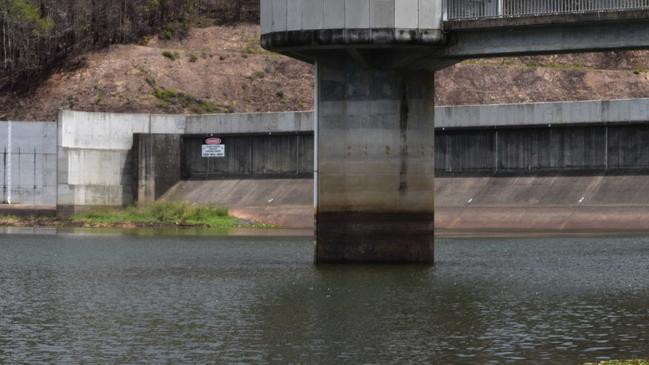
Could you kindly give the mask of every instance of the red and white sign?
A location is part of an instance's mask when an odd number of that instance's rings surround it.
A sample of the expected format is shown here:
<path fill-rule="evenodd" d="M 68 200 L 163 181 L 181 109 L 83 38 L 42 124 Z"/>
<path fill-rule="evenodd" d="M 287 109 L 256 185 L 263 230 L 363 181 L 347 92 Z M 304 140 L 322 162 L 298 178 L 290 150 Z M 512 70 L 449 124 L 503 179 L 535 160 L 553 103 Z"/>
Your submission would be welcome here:
<path fill-rule="evenodd" d="M 206 138 L 204 142 L 205 145 L 218 145 L 222 144 L 222 140 L 220 138 L 214 137 L 210 137 L 212 138 Z"/>

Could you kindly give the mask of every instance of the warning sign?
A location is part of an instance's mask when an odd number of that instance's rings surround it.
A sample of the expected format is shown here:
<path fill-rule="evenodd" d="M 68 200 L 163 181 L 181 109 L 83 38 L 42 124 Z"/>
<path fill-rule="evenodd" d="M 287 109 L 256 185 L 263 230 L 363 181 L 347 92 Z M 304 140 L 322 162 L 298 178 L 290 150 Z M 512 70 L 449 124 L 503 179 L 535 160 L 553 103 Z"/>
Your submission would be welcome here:
<path fill-rule="evenodd" d="M 202 157 L 210 158 L 214 157 L 221 158 L 225 157 L 225 145 L 221 144 L 205 144 L 203 145 L 202 146 Z"/>

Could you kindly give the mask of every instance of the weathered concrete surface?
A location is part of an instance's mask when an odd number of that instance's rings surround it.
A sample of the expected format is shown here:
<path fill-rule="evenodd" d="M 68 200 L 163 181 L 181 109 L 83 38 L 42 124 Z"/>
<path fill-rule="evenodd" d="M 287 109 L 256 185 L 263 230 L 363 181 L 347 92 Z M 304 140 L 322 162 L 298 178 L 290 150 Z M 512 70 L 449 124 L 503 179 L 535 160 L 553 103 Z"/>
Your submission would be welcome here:
<path fill-rule="evenodd" d="M 429 72 L 381 71 L 360 68 L 352 62 L 343 59 L 337 64 L 318 64 L 317 132 L 316 219 L 316 261 L 321 262 L 415 262 L 428 263 L 433 261 L 434 145 L 433 74 Z"/>
<path fill-rule="evenodd" d="M 137 133 L 154 133 L 177 134 L 185 129 L 185 116 L 170 115 L 94 113 L 66 111 L 60 111 L 58 123 L 57 209 L 60 215 L 66 215 L 95 206 L 121 206 L 133 204 L 137 195 L 136 162 L 133 157 L 133 136 Z"/>
<path fill-rule="evenodd" d="M 492 232 L 496 233 L 519 232 L 557 233 L 564 232 L 649 232 L 649 174 L 639 175 L 602 175 L 562 176 L 556 175 L 514 177 L 508 176 L 470 177 L 437 177 L 436 182 L 435 228 L 437 233 L 473 233 Z M 314 228 L 311 179 L 265 180 L 236 180 L 197 181 L 182 181 L 162 198 L 169 201 L 211 202 L 231 209 L 231 213 L 238 217 L 288 228 Z"/>
<path fill-rule="evenodd" d="M 280 113 L 243 113 L 221 114 L 192 115 L 184 116 L 184 124 L 181 128 L 184 134 L 196 134 L 196 135 L 213 133 L 232 134 L 252 134 L 275 133 L 290 133 L 313 132 L 313 114 L 310 112 L 282 112 Z"/>
<path fill-rule="evenodd" d="M 556 102 L 514 104 L 503 104 L 456 106 L 444 106 L 436 107 L 435 122 L 437 128 L 482 128 L 512 126 L 511 127 L 550 125 L 581 124 L 590 124 L 644 122 L 649 121 L 649 98 L 635 99 L 605 100 Z"/>
<path fill-rule="evenodd" d="M 138 192 L 136 200 L 138 204 L 154 202 L 181 180 L 181 146 L 182 140 L 181 135 L 157 134 L 135 134 L 134 149 L 136 153 L 134 158 L 137 164 L 137 190 Z"/>
<path fill-rule="evenodd" d="M 312 113 L 279 113 L 233 114 L 191 116 L 175 115 L 96 113 L 65 111 L 59 113 L 57 150 L 58 162 L 49 166 L 57 166 L 57 197 L 56 204 L 61 215 L 66 215 L 95 206 L 121 206 L 133 204 L 136 200 L 138 192 L 136 153 L 133 149 L 134 134 L 207 134 L 211 133 L 238 134 L 256 133 L 260 134 L 294 132 L 313 129 Z"/>
<path fill-rule="evenodd" d="M 566 176 L 555 175 L 518 177 L 484 177 L 438 178 L 436 182 L 437 209 L 436 227 L 443 230 L 470 231 L 494 230 L 499 231 L 584 231 L 588 232 L 607 231 L 649 231 L 649 179 L 647 174 L 637 175 L 604 175 Z"/>
<path fill-rule="evenodd" d="M 262 34 L 278 33 L 290 31 L 297 31 L 347 29 L 441 29 L 442 5 L 442 0 L 356 0 L 352 1 L 338 0 L 270 0 L 261 2 L 261 22 Z"/>
<path fill-rule="evenodd" d="M 226 180 L 196 181 L 182 181 L 177 184 L 162 197 L 161 201 L 183 201 L 199 203 L 212 203 L 218 206 L 227 207 L 231 215 L 240 218 L 287 228 L 313 228 L 313 179 L 228 179 Z"/>
<path fill-rule="evenodd" d="M 203 158 L 201 149 L 204 139 L 212 134 L 182 136 L 183 174 L 184 179 L 244 178 L 269 178 L 312 177 L 314 164 L 313 160 L 314 152 L 313 133 L 312 132 L 276 133 L 234 135 L 217 133 L 212 136 L 220 138 L 226 149 L 225 157 L 219 158 Z"/>

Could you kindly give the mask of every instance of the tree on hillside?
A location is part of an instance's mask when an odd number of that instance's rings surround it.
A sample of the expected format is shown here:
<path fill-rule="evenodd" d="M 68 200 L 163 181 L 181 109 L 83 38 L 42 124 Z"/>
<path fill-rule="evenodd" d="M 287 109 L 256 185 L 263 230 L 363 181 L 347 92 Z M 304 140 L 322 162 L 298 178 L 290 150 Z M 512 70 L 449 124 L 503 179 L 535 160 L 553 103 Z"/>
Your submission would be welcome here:
<path fill-rule="evenodd" d="M 187 30 L 197 19 L 206 18 L 218 23 L 235 23 L 248 21 L 257 22 L 259 15 L 258 0 L 0 0 L 0 29 L 1 33 L 0 48 L 0 88 L 28 86 L 32 84 L 34 79 L 42 76 L 50 69 L 72 53 L 104 47 L 110 44 L 136 41 L 146 35 L 160 32 L 166 39 Z"/>

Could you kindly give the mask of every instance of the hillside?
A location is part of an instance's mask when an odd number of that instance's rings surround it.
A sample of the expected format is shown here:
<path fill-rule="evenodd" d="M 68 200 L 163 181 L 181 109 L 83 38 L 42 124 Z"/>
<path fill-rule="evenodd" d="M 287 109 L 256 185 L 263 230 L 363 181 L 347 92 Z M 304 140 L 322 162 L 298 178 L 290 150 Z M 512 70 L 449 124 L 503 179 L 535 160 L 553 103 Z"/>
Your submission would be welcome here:
<path fill-rule="evenodd" d="M 162 40 L 154 37 L 140 44 L 117 45 L 70 60 L 36 89 L 26 94 L 0 94 L 0 119 L 31 120 L 53 120 L 59 108 L 92 111 L 182 113 L 242 112 L 296 110 L 312 109 L 313 79 L 311 66 L 264 51 L 258 46 L 259 28 L 253 25 L 241 25 L 234 27 L 217 26 L 191 29 L 187 38 L 180 40 Z M 624 98 L 631 97 L 649 97 L 649 52 L 630 52 L 482 60 L 471 60 L 437 72 L 437 105 Z"/>

